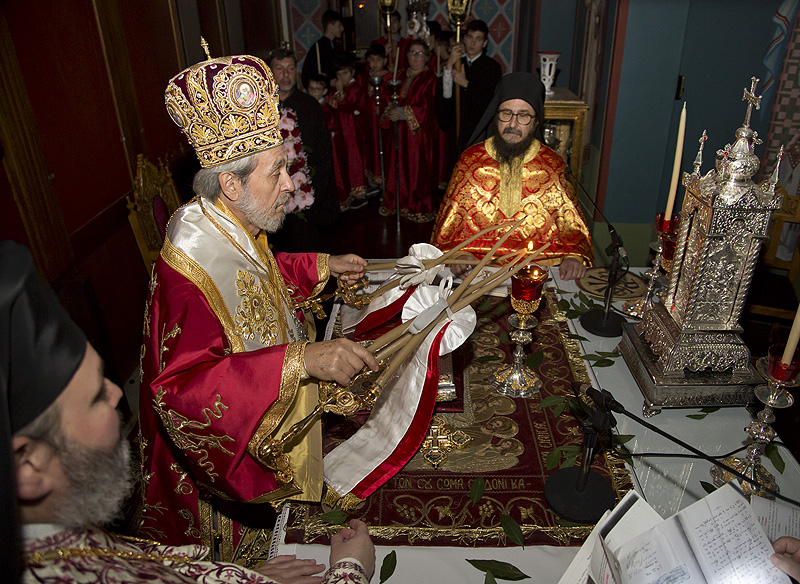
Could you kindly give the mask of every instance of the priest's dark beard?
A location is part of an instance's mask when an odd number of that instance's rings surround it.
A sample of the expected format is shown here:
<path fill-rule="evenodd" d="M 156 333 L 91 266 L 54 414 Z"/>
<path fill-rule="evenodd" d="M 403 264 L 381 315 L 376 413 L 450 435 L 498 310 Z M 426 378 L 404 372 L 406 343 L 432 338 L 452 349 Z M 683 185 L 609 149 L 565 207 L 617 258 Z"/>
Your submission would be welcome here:
<path fill-rule="evenodd" d="M 89 449 L 66 438 L 62 433 L 57 455 L 68 483 L 64 497 L 55 513 L 54 522 L 72 529 L 80 529 L 90 525 L 103 525 L 111 522 L 120 515 L 123 502 L 131 491 L 134 482 L 130 458 L 130 449 L 128 441 L 122 435 L 112 449 L 108 451 Z"/>
<path fill-rule="evenodd" d="M 497 123 L 495 123 L 492 136 L 493 144 L 497 153 L 499 162 L 504 163 L 508 163 L 515 158 L 522 156 L 528 149 L 531 145 L 534 139 L 534 132 L 530 131 L 527 137 L 523 138 L 520 142 L 510 143 L 505 140 L 499 132 Z M 513 130 L 511 127 L 506 130 Z"/>

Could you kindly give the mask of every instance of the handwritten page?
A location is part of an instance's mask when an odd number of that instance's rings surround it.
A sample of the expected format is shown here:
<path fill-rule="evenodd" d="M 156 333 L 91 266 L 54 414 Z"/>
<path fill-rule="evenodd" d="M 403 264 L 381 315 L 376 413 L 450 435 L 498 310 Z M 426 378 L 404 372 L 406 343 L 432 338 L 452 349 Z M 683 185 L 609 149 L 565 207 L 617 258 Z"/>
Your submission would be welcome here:
<path fill-rule="evenodd" d="M 800 539 L 800 508 L 754 495 L 751 500 L 752 509 L 771 543 L 783 536 L 789 536 Z"/>
<path fill-rule="evenodd" d="M 599 541 L 602 533 L 614 548 L 618 547 L 626 541 L 635 537 L 663 520 L 657 512 L 638 495 L 635 491 L 631 490 L 613 510 L 606 513 L 597 524 L 560 580 L 558 584 L 584 584 L 589 581 L 590 573 L 590 562 L 596 562 L 598 557 L 604 560 L 602 550 L 598 551 Z M 592 571 L 595 576 L 594 582 L 612 582 L 603 576 L 607 567 L 605 566 Z"/>
<path fill-rule="evenodd" d="M 705 584 L 706 581 L 677 519 L 674 515 L 637 538 L 622 545 L 616 554 L 619 561 L 623 584 Z"/>
<path fill-rule="evenodd" d="M 747 501 L 729 485 L 725 485 L 682 511 L 677 515 L 705 577 L 709 584 L 789 584 L 789 578 L 772 565 L 769 559 L 773 548 Z"/>

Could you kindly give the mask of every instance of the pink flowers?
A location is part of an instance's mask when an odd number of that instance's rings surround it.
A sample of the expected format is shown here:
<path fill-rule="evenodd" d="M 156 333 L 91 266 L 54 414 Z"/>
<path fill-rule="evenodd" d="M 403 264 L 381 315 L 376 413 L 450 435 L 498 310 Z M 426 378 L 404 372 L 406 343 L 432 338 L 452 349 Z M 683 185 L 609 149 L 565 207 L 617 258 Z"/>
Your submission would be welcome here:
<path fill-rule="evenodd" d="M 292 196 L 285 206 L 287 212 L 297 212 L 310 207 L 314 201 L 314 190 L 311 184 L 311 170 L 308 164 L 307 154 L 302 145 L 295 112 L 291 108 L 280 107 L 281 118 L 278 126 L 284 140 L 284 148 L 286 152 L 288 164 L 287 170 L 293 182 L 295 190 Z"/>

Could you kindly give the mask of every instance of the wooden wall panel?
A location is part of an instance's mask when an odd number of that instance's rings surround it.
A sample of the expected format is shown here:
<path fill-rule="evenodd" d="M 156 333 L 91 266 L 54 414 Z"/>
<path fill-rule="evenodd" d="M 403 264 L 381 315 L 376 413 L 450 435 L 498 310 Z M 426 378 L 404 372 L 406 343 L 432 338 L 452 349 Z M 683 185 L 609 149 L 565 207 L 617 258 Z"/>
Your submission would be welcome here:
<path fill-rule="evenodd" d="M 9 0 L 1 7 L 6 17 L 31 106 L 53 190 L 58 198 L 68 233 L 73 233 L 131 189 L 131 182 L 93 7 L 91 0 L 38 0 L 34 2 L 23 0 Z"/>
<path fill-rule="evenodd" d="M 141 130 L 146 148 L 146 155 L 153 162 L 175 150 L 184 140 L 176 125 L 169 118 L 164 105 L 164 91 L 169 80 L 181 70 L 174 40 L 169 3 L 156 0 L 143 0 L 135 2 L 122 1 L 118 3 L 126 41 L 138 108 Z"/>

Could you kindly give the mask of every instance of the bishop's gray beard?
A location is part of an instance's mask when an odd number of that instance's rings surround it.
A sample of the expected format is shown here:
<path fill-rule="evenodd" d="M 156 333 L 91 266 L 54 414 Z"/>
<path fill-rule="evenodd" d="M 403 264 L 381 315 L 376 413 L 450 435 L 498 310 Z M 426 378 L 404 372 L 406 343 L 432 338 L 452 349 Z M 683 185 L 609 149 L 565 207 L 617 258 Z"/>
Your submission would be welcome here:
<path fill-rule="evenodd" d="M 72 529 L 81 529 L 91 525 L 102 525 L 110 523 L 120 515 L 124 501 L 131 491 L 134 483 L 130 457 L 130 447 L 128 441 L 121 435 L 116 445 L 109 451 L 95 450 L 84 447 L 64 437 L 57 449 L 57 455 L 68 483 L 64 498 L 55 513 L 54 522 Z"/>
<path fill-rule="evenodd" d="M 524 138 L 519 142 L 514 143 L 510 143 L 505 140 L 499 132 L 497 124 L 495 122 L 492 135 L 493 144 L 498 156 L 499 162 L 509 163 L 512 159 L 523 156 L 531 145 L 534 139 L 534 131 L 529 132 L 528 136 Z"/>
<path fill-rule="evenodd" d="M 291 192 L 284 193 L 278 200 L 273 208 L 260 208 L 254 198 L 247 184 L 244 183 L 238 204 L 239 210 L 248 220 L 252 224 L 268 233 L 274 233 L 280 229 L 284 222 L 286 214 L 285 207 L 278 210 L 278 207 L 285 204 L 291 196 Z"/>

